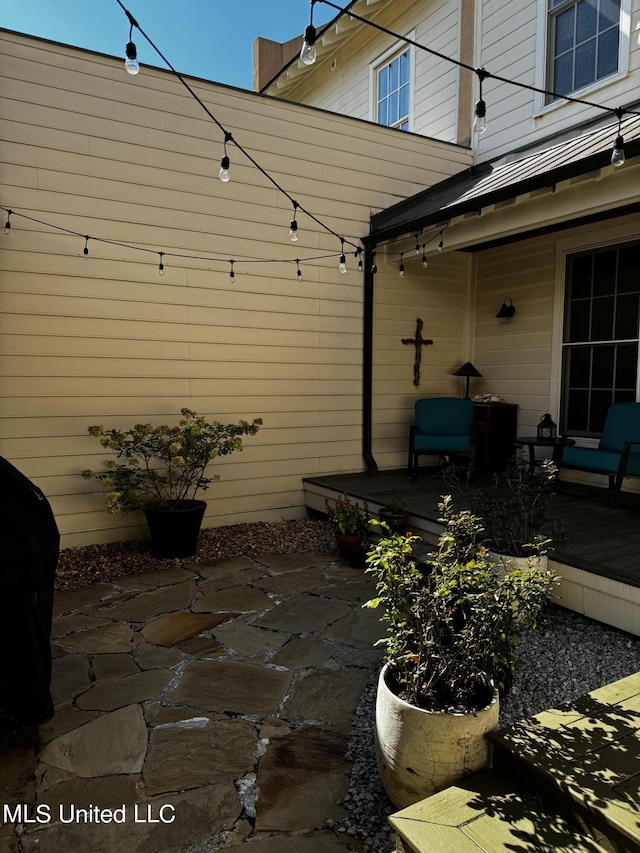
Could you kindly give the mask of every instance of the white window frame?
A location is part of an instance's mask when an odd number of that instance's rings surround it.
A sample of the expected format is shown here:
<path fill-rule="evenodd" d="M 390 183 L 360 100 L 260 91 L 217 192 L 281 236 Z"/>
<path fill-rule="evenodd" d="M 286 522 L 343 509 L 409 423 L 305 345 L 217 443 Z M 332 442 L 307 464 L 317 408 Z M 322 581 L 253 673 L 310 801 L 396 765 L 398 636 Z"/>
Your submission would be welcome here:
<path fill-rule="evenodd" d="M 631 0 L 621 0 L 618 63 L 618 71 L 604 78 L 597 80 L 582 88 L 569 93 L 570 97 L 590 99 L 590 95 L 614 82 L 627 76 L 629 69 L 629 58 L 631 31 Z M 549 54 L 549 27 L 548 0 L 537 0 L 538 4 L 536 47 L 536 65 L 535 86 L 540 89 L 551 89 L 550 82 L 548 78 Z M 539 92 L 535 92 L 535 110 L 537 115 L 552 111 L 569 103 L 563 98 L 559 98 L 547 103 L 546 96 Z"/>
<path fill-rule="evenodd" d="M 409 100 L 408 131 L 413 133 L 415 118 L 415 105 L 414 101 L 415 87 L 415 48 L 403 40 L 396 43 L 373 61 L 369 67 L 370 93 L 369 120 L 378 125 L 377 110 L 377 104 L 378 72 L 383 66 L 387 65 L 398 55 L 407 50 L 409 51 Z M 416 38 L 415 30 L 407 34 L 407 38 L 415 42 Z M 393 125 L 379 125 L 388 127 L 393 130 Z"/>
<path fill-rule="evenodd" d="M 550 410 L 555 420 L 559 424 L 563 374 L 563 356 L 566 292 L 566 278 L 567 256 L 575 253 L 620 245 L 638 240 L 638 230 L 637 223 L 631 222 L 622 226 L 613 219 L 612 223 L 599 223 L 597 229 L 598 239 L 593 231 L 557 240 L 556 248 L 555 281 L 553 311 L 551 371 L 550 392 Z M 597 446 L 597 439 L 578 437 L 577 444 L 584 446 Z M 640 400 L 640 362 L 639 364 L 635 399 Z"/>

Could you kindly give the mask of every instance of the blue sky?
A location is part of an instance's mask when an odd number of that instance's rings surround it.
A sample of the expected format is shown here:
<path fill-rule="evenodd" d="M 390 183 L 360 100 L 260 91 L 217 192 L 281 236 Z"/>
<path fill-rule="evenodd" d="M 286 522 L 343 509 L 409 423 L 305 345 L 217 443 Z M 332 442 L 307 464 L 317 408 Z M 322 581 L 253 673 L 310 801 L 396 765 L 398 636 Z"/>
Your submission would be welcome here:
<path fill-rule="evenodd" d="M 310 0 L 122 0 L 141 27 L 179 72 L 247 89 L 252 89 L 253 40 L 260 36 L 283 42 L 302 33 L 309 21 Z M 129 36 L 129 22 L 116 0 L 0 0 L 0 26 L 9 29 L 124 58 L 124 48 Z M 138 32 L 134 37 L 140 63 L 164 67 L 162 61 Z M 333 18 L 338 12 L 322 3 L 315 3 L 314 24 L 319 25 Z"/>

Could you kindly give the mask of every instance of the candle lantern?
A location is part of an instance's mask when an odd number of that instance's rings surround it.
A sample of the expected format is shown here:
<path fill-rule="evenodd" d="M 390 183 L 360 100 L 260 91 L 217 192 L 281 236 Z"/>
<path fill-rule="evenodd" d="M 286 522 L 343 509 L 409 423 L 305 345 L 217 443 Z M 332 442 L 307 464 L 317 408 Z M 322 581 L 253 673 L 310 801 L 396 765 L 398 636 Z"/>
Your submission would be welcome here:
<path fill-rule="evenodd" d="M 546 413 L 541 418 L 537 427 L 537 440 L 554 440 L 557 436 L 557 429 L 556 425 L 553 421 L 550 414 Z"/>

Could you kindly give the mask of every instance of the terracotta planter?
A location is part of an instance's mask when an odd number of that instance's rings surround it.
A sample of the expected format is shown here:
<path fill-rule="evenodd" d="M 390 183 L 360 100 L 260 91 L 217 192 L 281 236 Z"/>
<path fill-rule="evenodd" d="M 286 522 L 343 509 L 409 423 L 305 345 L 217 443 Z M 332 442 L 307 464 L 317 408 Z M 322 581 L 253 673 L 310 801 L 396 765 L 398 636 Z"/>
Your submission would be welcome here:
<path fill-rule="evenodd" d="M 196 552 L 199 533 L 207 502 L 198 500 L 184 501 L 179 508 L 170 510 L 154 506 L 144 506 L 143 510 L 151 535 L 153 555 L 159 559 L 189 557 L 194 556 Z"/>
<path fill-rule="evenodd" d="M 490 705 L 476 713 L 460 714 L 427 711 L 411 705 L 396 696 L 386 684 L 387 665 L 381 671 L 378 685 L 376 708 L 376 754 L 379 772 L 385 789 L 392 803 L 398 808 L 404 808 L 426 797 L 487 766 L 489 762 L 489 745 L 485 735 L 498 727 L 499 702 L 497 690 Z"/>
<path fill-rule="evenodd" d="M 351 536 L 336 533 L 335 537 L 339 554 L 341 558 L 350 561 L 361 552 L 363 540 L 361 536 Z"/>

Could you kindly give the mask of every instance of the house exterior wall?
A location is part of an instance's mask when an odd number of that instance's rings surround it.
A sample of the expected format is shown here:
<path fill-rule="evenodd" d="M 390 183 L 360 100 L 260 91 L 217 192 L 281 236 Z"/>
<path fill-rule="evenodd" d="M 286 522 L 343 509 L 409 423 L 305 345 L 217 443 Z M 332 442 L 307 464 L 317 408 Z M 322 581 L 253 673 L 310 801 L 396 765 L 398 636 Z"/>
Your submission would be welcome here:
<path fill-rule="evenodd" d="M 484 97 L 487 104 L 487 130 L 475 143 L 477 159 L 484 161 L 572 129 L 578 124 L 600 118 L 610 123 L 614 120 L 611 115 L 588 105 L 564 101 L 544 105 L 544 95 L 489 79 L 484 83 Z M 479 17 L 477 40 L 477 65 L 505 78 L 540 88 L 547 88 L 544 70 L 546 66 L 546 0 L 506 0 L 483 0 Z M 640 79 L 640 45 L 637 36 L 640 25 L 640 0 L 622 0 L 624 31 L 622 35 L 621 65 L 620 73 L 579 91 L 571 92 L 572 96 L 611 108 L 627 105 L 635 100 Z"/>
<path fill-rule="evenodd" d="M 86 430 L 90 423 L 125 428 L 139 422 L 176 423 L 183 405 L 218 421 L 264 418 L 262 431 L 247 439 L 244 451 L 213 463 L 222 479 L 207 492 L 206 526 L 303 515 L 302 477 L 361 469 L 362 278 L 351 255 L 347 276 L 337 273 L 338 240 L 299 213 L 300 239 L 294 246 L 288 239 L 291 205 L 234 147 L 230 148 L 232 180 L 224 185 L 217 178 L 223 136 L 169 72 L 145 68 L 134 80 L 124 73 L 122 61 L 0 31 L 2 204 L 16 211 L 9 236 L 0 242 L 0 453 L 39 485 L 52 503 L 65 546 L 142 536 L 142 515 L 106 515 L 96 483 L 80 478 L 84 467 L 100 468 L 107 457 Z M 203 81 L 191 83 L 217 118 L 282 186 L 337 233 L 352 239 L 367 233 L 369 214 L 468 166 L 471 156 L 463 149 Z M 395 317 L 387 321 L 404 335 L 414 327 L 412 296 L 406 293 L 409 329 Z M 88 241 L 89 257 L 83 258 L 84 240 L 47 224 L 114 242 Z M 303 282 L 297 282 L 294 258 L 333 256 L 301 264 Z M 170 258 L 171 252 L 215 259 L 208 262 Z M 229 258 L 236 258 L 236 284 L 229 282 Z M 165 276 L 158 276 L 158 251 L 164 251 Z M 271 259 L 276 263 L 242 264 L 243 259 Z M 120 244 L 132 244 L 151 252 L 133 251 Z M 24 213 L 43 224 L 19 218 Z"/>
<path fill-rule="evenodd" d="M 311 68 L 307 68 L 295 77 L 295 82 L 284 90 L 275 85 L 267 89 L 269 94 L 362 119 L 375 121 L 372 100 L 371 68 L 391 48 L 398 44 L 397 40 L 371 27 L 363 25 L 352 29 L 349 39 L 336 41 L 335 49 L 326 55 Z M 457 142 L 458 70 L 456 66 L 416 49 L 413 100 L 413 120 L 409 130 L 419 134 L 451 142 Z M 394 0 L 375 15 L 375 22 L 445 55 L 460 58 L 459 0 L 418 3 L 407 0 Z"/>

